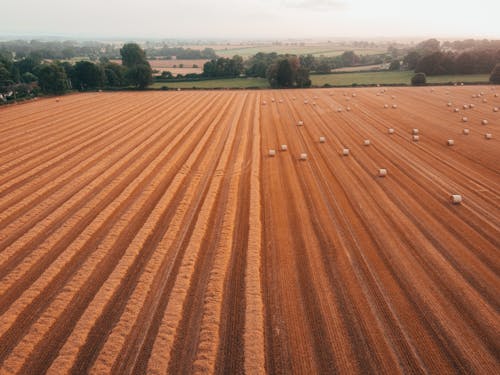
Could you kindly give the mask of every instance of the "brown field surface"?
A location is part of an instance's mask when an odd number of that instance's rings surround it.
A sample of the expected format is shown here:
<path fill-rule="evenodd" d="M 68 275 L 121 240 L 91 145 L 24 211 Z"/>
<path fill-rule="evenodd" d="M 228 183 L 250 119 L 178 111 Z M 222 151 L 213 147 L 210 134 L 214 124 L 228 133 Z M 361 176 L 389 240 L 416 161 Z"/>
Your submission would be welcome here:
<path fill-rule="evenodd" d="M 500 374 L 500 113 L 492 110 L 500 101 L 493 93 L 500 87 L 463 87 L 366 89 L 196 92 L 136 92 L 80 94 L 0 108 L 0 374 L 118 373 L 123 374 L 207 373 L 242 374 L 467 373 Z M 450 194 L 462 194 L 463 204 L 451 205 Z M 411 129 L 419 128 L 420 140 L 412 143 Z M 388 169 L 387 177 L 378 177 L 379 167 Z M 461 109 L 464 103 L 475 103 L 474 109 Z M 344 147 L 350 148 L 350 156 L 340 156 Z M 274 157 L 267 156 L 269 149 L 277 149 Z M 300 153 L 308 153 L 305 161 L 298 160 Z"/>

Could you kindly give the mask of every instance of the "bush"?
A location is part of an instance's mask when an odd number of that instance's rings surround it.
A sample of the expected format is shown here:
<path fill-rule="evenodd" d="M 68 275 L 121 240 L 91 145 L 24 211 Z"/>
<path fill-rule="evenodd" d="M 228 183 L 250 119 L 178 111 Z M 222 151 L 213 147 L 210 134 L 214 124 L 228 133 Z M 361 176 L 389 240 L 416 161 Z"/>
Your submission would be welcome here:
<path fill-rule="evenodd" d="M 394 60 L 390 63 L 389 70 L 394 71 L 400 70 L 401 66 L 400 61 L 398 60 Z"/>
<path fill-rule="evenodd" d="M 490 83 L 495 84 L 500 84 L 500 63 L 497 63 L 490 75 Z"/>
<path fill-rule="evenodd" d="M 417 73 L 412 77 L 411 82 L 411 84 L 414 85 L 425 85 L 426 83 L 426 77 L 425 73 Z"/>

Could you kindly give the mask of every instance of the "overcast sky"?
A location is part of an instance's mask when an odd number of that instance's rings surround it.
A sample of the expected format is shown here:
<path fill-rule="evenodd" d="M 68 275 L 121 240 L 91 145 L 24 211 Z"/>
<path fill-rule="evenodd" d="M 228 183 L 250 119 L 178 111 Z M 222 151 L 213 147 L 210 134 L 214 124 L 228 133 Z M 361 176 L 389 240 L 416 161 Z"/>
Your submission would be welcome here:
<path fill-rule="evenodd" d="M 363 37 L 367 38 L 384 37 L 397 37 L 500 38 L 500 0 L 477 0 L 473 1 L 447 0 L 249 0 L 80 0 L 14 0 L 2 2 L 1 9 L 0 34 L 45 36 L 49 35 L 91 37 L 182 38 L 308 38 Z"/>

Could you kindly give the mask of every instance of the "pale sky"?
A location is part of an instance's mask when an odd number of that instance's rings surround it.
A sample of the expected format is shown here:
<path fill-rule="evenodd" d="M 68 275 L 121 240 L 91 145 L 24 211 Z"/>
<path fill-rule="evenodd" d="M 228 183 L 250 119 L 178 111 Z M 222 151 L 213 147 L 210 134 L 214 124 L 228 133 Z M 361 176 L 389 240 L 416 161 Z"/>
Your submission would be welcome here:
<path fill-rule="evenodd" d="M 87 38 L 91 37 L 182 38 L 221 38 L 226 39 L 249 38 L 279 38 L 392 37 L 483 38 L 500 38 L 500 0 L 477 0 L 473 1 L 447 0 L 264 0 L 174 0 L 16 0 L 2 1 L 1 10 L 0 35 L 66 36 Z"/>

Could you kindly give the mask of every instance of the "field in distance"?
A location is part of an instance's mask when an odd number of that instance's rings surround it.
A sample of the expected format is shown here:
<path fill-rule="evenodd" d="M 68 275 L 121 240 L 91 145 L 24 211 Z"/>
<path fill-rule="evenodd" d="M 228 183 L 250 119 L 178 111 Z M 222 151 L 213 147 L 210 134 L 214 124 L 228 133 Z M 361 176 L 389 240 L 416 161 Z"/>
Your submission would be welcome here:
<path fill-rule="evenodd" d="M 216 373 L 224 374 L 413 373 L 500 373 L 499 357 L 500 209 L 500 120 L 498 86 L 231 91 L 131 92 L 77 94 L 0 107 L 0 372 L 8 374 L 119 373 L 141 374 Z M 451 204 L 450 195 L 461 194 L 462 204 Z"/>
<path fill-rule="evenodd" d="M 340 55 L 347 50 L 352 50 L 358 55 L 368 55 L 388 52 L 386 46 L 378 47 L 360 47 L 352 45 L 348 43 L 344 44 L 321 42 L 307 43 L 283 43 L 279 44 L 267 43 L 257 43 L 251 44 L 247 43 L 239 44 L 230 44 L 226 45 L 220 44 L 203 46 L 198 48 L 201 49 L 207 47 L 213 48 L 218 56 L 225 57 L 232 57 L 238 55 L 247 58 L 259 52 L 269 53 L 274 52 L 281 54 L 291 54 L 300 55 L 311 54 L 315 56 L 323 55 L 332 57 Z M 189 46 L 189 48 L 195 48 L 195 46 Z"/>
<path fill-rule="evenodd" d="M 350 86 L 354 84 L 363 85 L 388 84 L 393 84 L 410 85 L 413 72 L 405 71 L 400 72 L 386 71 L 378 71 L 376 72 L 360 72 L 329 74 L 314 74 L 310 76 L 313 86 L 320 87 L 326 84 L 333 86 Z M 264 88 L 269 87 L 268 80 L 261 78 L 247 77 L 249 78 L 219 79 L 214 79 L 198 81 L 170 82 L 156 82 L 150 87 L 155 88 L 161 88 L 165 86 L 169 88 L 247 88 L 251 87 Z M 489 79 L 489 75 L 485 74 L 472 74 L 470 75 L 448 75 L 427 77 L 427 82 L 431 84 L 457 82 L 471 82 L 475 83 L 482 82 L 487 83 Z"/>

